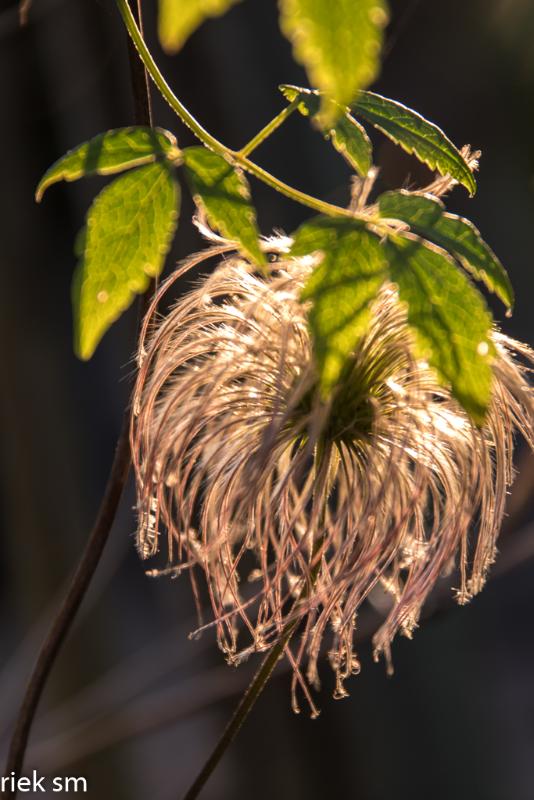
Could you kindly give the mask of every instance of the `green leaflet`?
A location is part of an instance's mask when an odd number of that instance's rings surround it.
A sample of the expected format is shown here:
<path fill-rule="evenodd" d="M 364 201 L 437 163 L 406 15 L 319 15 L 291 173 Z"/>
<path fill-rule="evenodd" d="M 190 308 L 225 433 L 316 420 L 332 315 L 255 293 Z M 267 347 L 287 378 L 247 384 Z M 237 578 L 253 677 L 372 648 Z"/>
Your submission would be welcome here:
<path fill-rule="evenodd" d="M 466 187 L 472 196 L 476 191 L 476 181 L 466 161 L 458 150 L 438 127 L 402 104 L 370 92 L 361 92 L 352 108 L 354 113 L 361 116 L 408 152 L 413 154 L 431 168 L 443 175 L 449 175 Z"/>
<path fill-rule="evenodd" d="M 159 158 L 167 158 L 175 161 L 179 154 L 175 137 L 169 132 L 159 128 L 153 129 L 146 127 L 127 127 L 104 132 L 68 152 L 51 166 L 40 181 L 36 191 L 36 200 L 39 202 L 48 187 L 62 180 L 70 182 L 85 176 L 97 174 L 111 174 L 154 161 Z"/>
<path fill-rule="evenodd" d="M 330 140 L 337 151 L 344 156 L 349 163 L 362 177 L 366 176 L 372 165 L 372 148 L 371 143 L 364 129 L 349 113 L 340 117 L 335 125 L 330 132 Z"/>
<path fill-rule="evenodd" d="M 468 220 L 445 212 L 443 204 L 437 198 L 412 194 L 404 191 L 384 193 L 378 201 L 381 216 L 400 220 L 408 224 L 413 232 L 443 248 L 456 258 L 466 270 L 479 280 L 483 281 L 487 288 L 496 294 L 509 309 L 514 304 L 514 294 L 512 285 L 504 268 L 489 246 L 483 241 L 477 228 Z"/>
<path fill-rule="evenodd" d="M 348 112 L 346 108 L 339 108 L 341 113 L 334 125 L 325 131 L 325 135 L 331 142 L 335 148 L 362 177 L 366 176 L 372 164 L 372 145 L 364 129 Z M 317 92 L 289 85 L 282 85 L 280 88 L 285 97 L 291 102 L 298 98 L 298 110 L 305 116 L 315 116 L 319 110 L 320 97 Z"/>
<path fill-rule="evenodd" d="M 164 50 L 169 53 L 175 53 L 181 48 L 192 33 L 208 18 L 222 15 L 240 0 L 159 0 L 159 10 L 158 23 L 159 39 Z"/>
<path fill-rule="evenodd" d="M 177 223 L 177 207 L 179 200 L 179 189 L 171 171 L 165 163 L 156 162 L 140 168 L 117 178 L 98 195 L 88 212 L 85 233 L 78 237 L 77 246 L 83 252 L 74 276 L 72 293 L 74 310 L 75 350 L 79 357 L 86 360 L 91 357 L 104 333 L 130 304 L 135 294 L 143 293 L 148 287 L 150 280 L 161 272 Z"/>
<path fill-rule="evenodd" d="M 420 240 L 405 236 L 393 236 L 385 245 L 391 272 L 391 279 L 398 285 L 400 298 L 407 304 L 408 322 L 414 331 L 419 352 L 436 371 L 441 380 L 450 385 L 453 394 L 477 424 L 483 424 L 491 397 L 493 345 L 489 337 L 492 320 L 483 298 L 464 275 L 445 254 L 430 248 Z"/>
<path fill-rule="evenodd" d="M 382 41 L 382 30 L 387 21 L 385 0 L 291 0 L 279 0 L 281 29 L 292 44 L 295 59 L 305 67 L 312 86 L 325 93 L 326 98 L 321 98 L 321 113 L 324 128 L 331 126 L 342 111 L 337 106 L 328 104 L 327 97 L 343 106 L 349 105 L 360 90 L 371 83 L 377 75 L 379 66 L 379 53 Z"/>
<path fill-rule="evenodd" d="M 197 206 L 206 213 L 208 220 L 224 237 L 237 242 L 242 253 L 260 265 L 265 264 L 265 257 L 259 245 L 255 210 L 250 200 L 250 193 L 248 183 L 241 170 L 235 168 L 222 157 L 203 146 L 186 148 L 183 152 L 184 166 L 187 180 Z"/>
<path fill-rule="evenodd" d="M 359 223 L 351 220 L 341 220 L 319 216 L 304 224 L 296 231 L 290 255 L 295 256 L 321 251 L 323 255 L 321 263 L 313 272 L 303 290 L 302 300 L 313 300 L 309 315 L 309 319 L 322 388 L 325 393 L 334 386 L 359 338 L 365 332 L 369 317 L 369 307 L 387 276 L 387 260 L 378 238 Z"/>

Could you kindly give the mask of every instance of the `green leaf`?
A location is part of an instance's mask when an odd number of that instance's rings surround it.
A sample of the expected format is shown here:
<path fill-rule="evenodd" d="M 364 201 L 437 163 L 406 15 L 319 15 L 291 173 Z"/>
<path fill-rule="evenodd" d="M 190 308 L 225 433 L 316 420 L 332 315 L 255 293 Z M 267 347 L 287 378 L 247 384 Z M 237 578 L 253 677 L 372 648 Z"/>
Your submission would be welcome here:
<path fill-rule="evenodd" d="M 345 108 L 340 108 L 341 115 L 333 126 L 326 130 L 325 134 L 335 148 L 362 177 L 366 176 L 372 164 L 372 145 L 364 129 L 348 112 Z M 298 87 L 284 84 L 279 88 L 289 102 L 298 101 L 297 109 L 305 116 L 313 116 L 319 111 L 320 95 L 316 92 Z"/>
<path fill-rule="evenodd" d="M 179 189 L 172 172 L 166 164 L 158 162 L 140 168 L 117 178 L 98 195 L 88 212 L 85 233 L 78 237 L 78 246 L 83 252 L 73 280 L 73 297 L 75 336 L 75 352 L 85 361 L 91 357 L 104 333 L 130 304 L 135 294 L 143 293 L 147 289 L 151 279 L 161 272 L 177 223 L 177 207 L 179 200 Z"/>
<path fill-rule="evenodd" d="M 183 152 L 185 174 L 196 204 L 207 216 L 209 222 L 226 238 L 236 242 L 244 255 L 260 265 L 265 264 L 265 257 L 259 245 L 255 210 L 251 202 L 248 182 L 240 169 L 236 169 L 221 156 L 203 147 L 187 147 Z"/>
<path fill-rule="evenodd" d="M 470 167 L 459 151 L 439 128 L 414 111 L 400 103 L 371 92 L 361 92 L 352 108 L 353 112 L 369 122 L 409 153 L 413 154 L 432 169 L 443 175 L 449 175 L 467 188 L 472 196 L 476 191 L 476 182 Z"/>
<path fill-rule="evenodd" d="M 379 66 L 379 53 L 382 41 L 382 30 L 387 21 L 385 0 L 292 0 L 280 0 L 280 23 L 282 31 L 292 43 L 295 59 L 305 67 L 312 86 L 325 93 L 326 97 L 321 99 L 321 113 L 325 127 L 332 125 L 341 112 L 339 108 L 328 103 L 327 97 L 343 106 L 349 105 L 360 90 L 371 83 L 377 75 Z"/>
<path fill-rule="evenodd" d="M 398 286 L 400 299 L 407 303 L 408 321 L 415 333 L 418 352 L 436 371 L 440 379 L 450 386 L 453 394 L 477 424 L 483 424 L 491 397 L 492 379 L 492 361 L 495 350 L 490 338 L 492 320 L 483 298 L 466 277 L 446 255 L 407 235 L 391 237 L 385 246 L 390 262 L 391 278 Z"/>
<path fill-rule="evenodd" d="M 341 220 L 320 216 L 304 224 L 296 231 L 290 255 L 297 256 L 309 254 L 319 251 L 322 255 L 322 261 L 310 277 L 301 295 L 302 300 L 312 300 L 309 318 L 322 389 L 326 393 L 334 386 L 359 339 L 366 329 L 370 313 L 370 307 L 387 275 L 387 260 L 378 238 L 359 223 L 351 220 Z"/>
<path fill-rule="evenodd" d="M 362 177 L 366 176 L 372 165 L 372 148 L 371 143 L 364 129 L 349 113 L 340 117 L 335 125 L 329 133 L 329 137 L 334 147 Z"/>
<path fill-rule="evenodd" d="M 404 191 L 384 193 L 378 200 L 380 213 L 382 217 L 400 220 L 408 224 L 413 232 L 445 249 L 459 261 L 461 265 L 477 279 L 482 281 L 490 291 L 494 292 L 509 309 L 514 304 L 514 292 L 509 278 L 504 268 L 494 253 L 481 237 L 479 231 L 470 221 L 453 214 L 445 213 L 443 204 L 435 197 L 417 195 Z"/>
<path fill-rule="evenodd" d="M 146 127 L 128 127 L 108 131 L 98 135 L 68 152 L 51 166 L 40 181 L 36 191 L 36 199 L 38 203 L 48 187 L 62 180 L 70 182 L 85 176 L 97 174 L 107 175 L 152 162 L 159 158 L 176 159 L 179 153 L 175 137 L 168 131 Z"/>
<path fill-rule="evenodd" d="M 169 53 L 175 53 L 181 48 L 192 33 L 208 18 L 222 15 L 240 0 L 159 0 L 159 12 L 158 23 L 159 39 L 164 50 Z"/>

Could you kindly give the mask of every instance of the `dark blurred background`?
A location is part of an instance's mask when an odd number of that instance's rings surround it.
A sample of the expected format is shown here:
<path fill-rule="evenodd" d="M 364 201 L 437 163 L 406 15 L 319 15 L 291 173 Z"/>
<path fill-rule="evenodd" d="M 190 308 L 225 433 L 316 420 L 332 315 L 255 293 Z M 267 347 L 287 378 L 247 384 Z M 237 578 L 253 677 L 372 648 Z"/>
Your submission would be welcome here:
<path fill-rule="evenodd" d="M 1 326 L 1 468 L 0 747 L 2 751 L 32 660 L 90 528 L 102 493 L 130 384 L 135 321 L 133 308 L 106 336 L 90 364 L 77 362 L 71 348 L 70 283 L 74 263 L 72 244 L 91 199 L 104 182 L 98 178 L 52 188 L 40 206 L 33 204 L 34 187 L 47 166 L 67 149 L 105 129 L 133 122 L 125 35 L 112 0 L 33 0 L 27 27 L 19 30 L 17 2 L 0 2 Z M 468 608 L 457 609 L 440 595 L 429 604 L 429 618 L 411 643 L 400 639 L 394 646 L 395 675 L 387 679 L 383 664 L 372 663 L 369 635 L 379 618 L 372 608 L 362 613 L 362 674 L 349 682 L 350 699 L 331 700 L 332 681 L 326 666 L 318 721 L 290 713 L 288 674 L 276 676 L 204 793 L 205 800 L 344 797 L 365 800 L 531 800 L 534 796 L 534 601 L 533 461 L 519 448 L 520 476 L 513 494 L 495 573 L 484 592 Z M 31 740 L 26 766 L 50 774 L 86 776 L 91 798 L 169 800 L 181 795 L 219 735 L 255 664 L 235 670 L 225 665 L 209 632 L 196 642 L 186 637 L 195 624 L 188 582 L 148 579 L 133 547 L 133 492 L 130 485 L 97 576 L 45 694 Z M 468 142 L 483 151 L 478 195 L 470 201 L 462 188 L 451 195 L 449 209 L 470 216 L 509 269 L 519 301 L 505 331 L 534 343 L 532 230 L 534 226 L 534 3 L 530 0 L 394 0 L 378 91 L 406 103 L 443 127 L 458 146 Z M 145 0 L 147 36 L 171 85 L 207 128 L 231 147 L 243 144 L 283 106 L 277 84 L 306 82 L 278 30 L 275 0 L 246 0 L 221 19 L 205 23 L 177 57 L 164 57 L 155 40 L 155 0 Z M 293 117 L 257 154 L 257 161 L 288 182 L 332 201 L 345 202 L 349 174 L 342 160 L 302 118 Z M 374 139 L 382 189 L 425 180 L 425 169 L 380 136 Z M 256 182 L 253 187 L 262 232 L 293 229 L 309 213 Z M 167 267 L 202 244 L 190 221 L 192 206 L 186 198 L 176 243 Z M 154 95 L 155 122 L 174 131 L 183 146 L 193 141 L 160 99 Z"/>

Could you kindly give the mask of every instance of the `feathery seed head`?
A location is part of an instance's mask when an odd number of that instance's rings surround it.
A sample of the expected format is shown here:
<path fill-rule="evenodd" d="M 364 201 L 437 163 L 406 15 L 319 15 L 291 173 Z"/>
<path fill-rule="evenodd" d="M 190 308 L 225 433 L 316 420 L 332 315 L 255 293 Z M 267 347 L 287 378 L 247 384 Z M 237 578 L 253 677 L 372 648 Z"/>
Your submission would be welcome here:
<path fill-rule="evenodd" d="M 139 551 L 144 558 L 158 551 L 160 531 L 166 534 L 169 562 L 179 569 L 199 567 L 204 571 L 220 646 L 233 664 L 255 651 L 267 650 L 292 622 L 300 626 L 301 639 L 284 650 L 294 670 L 294 689 L 299 683 L 311 703 L 307 684 L 318 684 L 317 662 L 323 635 L 330 629 L 330 661 L 337 677 L 336 696 L 344 695 L 343 681 L 359 668 L 353 645 L 358 608 L 378 585 L 392 598 L 388 615 L 374 639 L 376 653 L 388 653 L 396 632 L 412 635 L 424 602 L 439 577 L 456 564 L 461 578 L 456 597 L 462 604 L 481 589 L 493 557 L 512 473 L 513 435 L 517 429 L 533 445 L 534 403 L 524 364 L 534 358 L 529 348 L 493 331 L 495 350 L 493 397 L 484 427 L 477 428 L 424 361 L 416 359 L 405 313 L 394 286 L 385 284 L 373 306 L 369 330 L 360 342 L 330 399 L 321 398 L 301 290 L 313 266 L 313 258 L 285 258 L 286 242 L 273 239 L 269 248 L 281 255 L 264 278 L 240 257 L 230 257 L 178 303 L 141 343 L 131 439 L 139 493 Z M 224 244 L 208 253 L 230 250 Z"/>

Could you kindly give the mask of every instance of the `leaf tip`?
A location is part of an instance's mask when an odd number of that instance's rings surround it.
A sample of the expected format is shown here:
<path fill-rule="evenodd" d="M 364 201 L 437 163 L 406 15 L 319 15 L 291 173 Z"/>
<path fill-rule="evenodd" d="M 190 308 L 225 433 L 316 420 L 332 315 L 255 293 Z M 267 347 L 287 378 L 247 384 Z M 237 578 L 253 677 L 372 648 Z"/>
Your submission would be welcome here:
<path fill-rule="evenodd" d="M 48 182 L 43 178 L 39 183 L 36 188 L 34 196 L 35 202 L 40 203 L 48 186 Z"/>
<path fill-rule="evenodd" d="M 475 167 L 464 158 L 463 150 L 459 152 L 462 158 L 465 169 L 465 175 L 464 179 L 459 181 L 467 190 L 470 197 L 474 197 L 477 191 L 477 182 L 474 173 L 474 169 L 479 162 L 475 162 Z"/>
<path fill-rule="evenodd" d="M 86 363 L 91 359 L 95 351 L 96 347 L 89 349 L 88 348 L 82 349 L 75 344 L 74 347 L 74 352 L 77 358 L 81 361 Z"/>
<path fill-rule="evenodd" d="M 81 326 L 81 320 L 75 317 L 74 324 L 73 347 L 74 354 L 80 361 L 87 362 L 92 358 L 99 343 L 101 336 L 97 338 L 94 336 L 89 337 L 86 330 L 85 333 Z"/>

